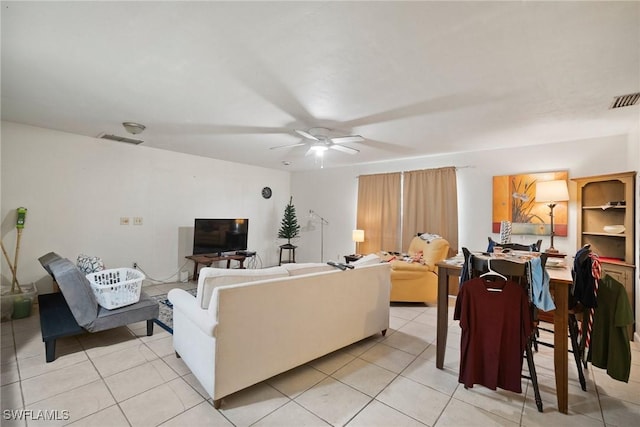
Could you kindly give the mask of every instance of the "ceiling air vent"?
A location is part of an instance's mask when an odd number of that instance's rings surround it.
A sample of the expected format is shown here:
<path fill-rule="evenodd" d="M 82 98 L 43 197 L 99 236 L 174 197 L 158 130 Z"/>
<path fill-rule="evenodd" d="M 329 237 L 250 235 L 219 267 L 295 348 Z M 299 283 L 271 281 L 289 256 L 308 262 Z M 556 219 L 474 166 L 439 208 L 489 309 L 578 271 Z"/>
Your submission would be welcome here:
<path fill-rule="evenodd" d="M 614 109 L 619 108 L 636 105 L 640 99 L 640 92 L 637 93 L 629 94 L 615 97 L 611 106 L 610 105 L 610 109 Z"/>
<path fill-rule="evenodd" d="M 102 133 L 98 135 L 98 138 L 131 144 L 138 145 L 144 142 L 143 140 L 125 137 L 103 133 Z"/>

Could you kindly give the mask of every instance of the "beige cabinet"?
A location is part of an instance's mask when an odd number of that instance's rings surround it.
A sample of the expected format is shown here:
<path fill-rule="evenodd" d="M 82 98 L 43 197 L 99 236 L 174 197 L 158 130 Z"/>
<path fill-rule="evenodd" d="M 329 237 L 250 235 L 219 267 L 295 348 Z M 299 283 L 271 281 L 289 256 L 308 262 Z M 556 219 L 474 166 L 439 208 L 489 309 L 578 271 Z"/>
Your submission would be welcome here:
<path fill-rule="evenodd" d="M 611 263 L 601 263 L 602 269 L 602 275 L 608 274 L 617 281 L 624 284 L 626 292 L 633 310 L 634 310 L 634 320 L 635 318 L 634 295 L 634 268 L 631 266 L 622 265 Z M 629 326 L 629 337 L 633 340 L 634 325 Z"/>
<path fill-rule="evenodd" d="M 579 178 L 573 179 L 577 184 L 578 228 L 577 233 L 578 247 L 589 244 L 594 253 L 599 255 L 604 273 L 610 274 L 613 278 L 624 285 L 631 304 L 634 309 L 635 245 L 634 239 L 635 233 L 635 202 L 634 197 L 636 172 L 626 172 L 622 173 Z"/>

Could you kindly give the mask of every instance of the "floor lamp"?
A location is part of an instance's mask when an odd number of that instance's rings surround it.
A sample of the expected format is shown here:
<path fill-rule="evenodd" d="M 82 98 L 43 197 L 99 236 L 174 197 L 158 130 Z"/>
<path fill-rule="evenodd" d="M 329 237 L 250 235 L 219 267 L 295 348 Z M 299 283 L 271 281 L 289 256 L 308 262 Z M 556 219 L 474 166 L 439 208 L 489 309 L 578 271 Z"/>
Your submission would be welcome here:
<path fill-rule="evenodd" d="M 323 256 L 324 252 L 323 245 L 324 225 L 328 225 L 330 223 L 312 210 L 309 210 L 309 215 L 310 214 L 311 218 L 318 218 L 320 222 L 321 226 L 321 262 L 323 262 Z"/>
<path fill-rule="evenodd" d="M 551 253 L 558 253 L 559 251 L 554 248 L 554 217 L 553 210 L 557 203 L 557 202 L 568 201 L 569 197 L 567 183 L 565 180 L 554 180 L 552 181 L 536 182 L 536 189 L 535 202 L 545 202 L 550 209 L 550 246 L 546 252 Z"/>

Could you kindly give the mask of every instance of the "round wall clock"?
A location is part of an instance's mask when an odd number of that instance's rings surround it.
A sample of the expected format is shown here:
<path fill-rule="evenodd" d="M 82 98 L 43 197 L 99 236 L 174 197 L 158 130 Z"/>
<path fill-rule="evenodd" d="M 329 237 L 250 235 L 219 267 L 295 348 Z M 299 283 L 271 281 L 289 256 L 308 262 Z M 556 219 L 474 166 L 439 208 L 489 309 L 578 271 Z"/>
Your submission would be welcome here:
<path fill-rule="evenodd" d="M 272 196 L 272 191 L 270 187 L 264 187 L 262 190 L 262 194 L 263 198 L 268 199 Z"/>

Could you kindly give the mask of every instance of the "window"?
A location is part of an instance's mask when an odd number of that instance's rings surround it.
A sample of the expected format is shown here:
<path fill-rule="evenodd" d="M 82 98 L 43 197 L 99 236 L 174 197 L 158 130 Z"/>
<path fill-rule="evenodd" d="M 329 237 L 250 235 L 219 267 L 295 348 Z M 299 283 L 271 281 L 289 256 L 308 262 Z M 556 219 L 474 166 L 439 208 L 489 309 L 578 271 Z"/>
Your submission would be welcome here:
<path fill-rule="evenodd" d="M 424 232 L 439 234 L 449 241 L 451 249 L 455 254 L 458 244 L 458 229 L 456 172 L 454 167 L 448 167 L 407 172 L 360 176 L 358 188 L 357 228 L 365 230 L 366 239 L 360 246 L 362 253 L 370 253 L 382 250 L 392 251 L 405 251 L 415 233 Z"/>

